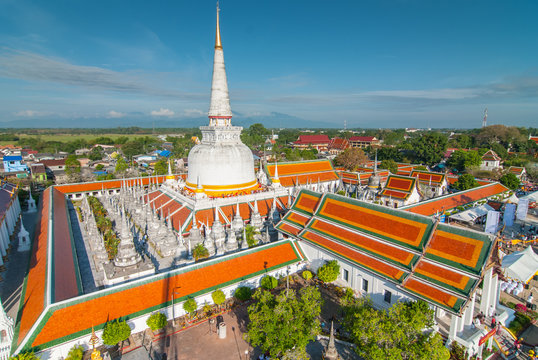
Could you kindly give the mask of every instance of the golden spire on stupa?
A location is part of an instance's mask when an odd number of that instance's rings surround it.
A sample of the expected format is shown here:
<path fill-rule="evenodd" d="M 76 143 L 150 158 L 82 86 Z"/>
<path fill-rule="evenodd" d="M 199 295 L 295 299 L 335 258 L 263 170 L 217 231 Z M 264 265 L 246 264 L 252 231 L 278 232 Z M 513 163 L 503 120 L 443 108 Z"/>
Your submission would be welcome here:
<path fill-rule="evenodd" d="M 219 14 L 220 10 L 218 0 L 217 3 L 217 9 L 216 28 L 216 34 L 215 45 L 215 49 L 222 49 L 222 45 L 220 33 L 219 18 Z"/>

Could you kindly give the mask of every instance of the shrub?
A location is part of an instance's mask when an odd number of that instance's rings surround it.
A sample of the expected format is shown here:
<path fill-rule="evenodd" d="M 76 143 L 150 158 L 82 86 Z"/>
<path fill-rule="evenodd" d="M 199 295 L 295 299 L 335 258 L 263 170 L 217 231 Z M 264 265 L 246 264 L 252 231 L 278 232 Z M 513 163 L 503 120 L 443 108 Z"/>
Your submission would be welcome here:
<path fill-rule="evenodd" d="M 308 281 L 313 278 L 312 272 L 308 271 L 310 270 L 306 270 L 302 272 L 302 277 L 307 281 Z"/>
<path fill-rule="evenodd" d="M 226 298 L 226 297 L 222 290 L 217 290 L 211 294 L 213 300 L 215 304 L 219 306 L 225 302 Z"/>
<path fill-rule="evenodd" d="M 339 274 L 340 268 L 336 260 L 332 260 L 323 265 L 318 271 L 318 278 L 322 281 L 328 283 L 336 280 Z"/>
<path fill-rule="evenodd" d="M 527 315 L 519 312 L 515 312 L 515 318 L 510 324 L 508 328 L 512 331 L 513 334 L 517 335 L 528 327 L 531 322 L 531 318 Z"/>
<path fill-rule="evenodd" d="M 195 312 L 197 308 L 197 304 L 194 298 L 190 298 L 183 303 L 183 308 L 187 313 L 191 314 Z"/>
<path fill-rule="evenodd" d="M 106 324 L 102 335 L 103 343 L 106 345 L 115 345 L 127 339 L 131 335 L 131 330 L 126 321 L 122 321 L 116 320 L 117 321 L 110 322 Z"/>
<path fill-rule="evenodd" d="M 261 287 L 268 290 L 271 290 L 277 287 L 278 283 L 278 280 L 274 277 L 269 275 L 265 275 L 261 280 Z"/>
<path fill-rule="evenodd" d="M 246 286 L 241 286 L 243 287 L 238 287 L 235 292 L 234 295 L 237 299 L 241 301 L 245 301 L 251 299 L 252 295 L 252 291 L 251 288 Z"/>
<path fill-rule="evenodd" d="M 20 353 L 16 356 L 14 357 L 10 357 L 10 360 L 37 360 L 41 358 L 39 357 L 37 357 L 32 350 L 28 352 Z"/>
<path fill-rule="evenodd" d="M 162 313 L 158 312 L 153 314 L 147 319 L 146 323 L 151 330 L 154 331 L 159 330 L 167 326 L 167 321 L 166 316 Z"/>
<path fill-rule="evenodd" d="M 82 346 L 80 345 L 74 345 L 69 351 L 67 356 L 66 359 L 67 360 L 82 360 L 83 358 L 84 350 Z"/>

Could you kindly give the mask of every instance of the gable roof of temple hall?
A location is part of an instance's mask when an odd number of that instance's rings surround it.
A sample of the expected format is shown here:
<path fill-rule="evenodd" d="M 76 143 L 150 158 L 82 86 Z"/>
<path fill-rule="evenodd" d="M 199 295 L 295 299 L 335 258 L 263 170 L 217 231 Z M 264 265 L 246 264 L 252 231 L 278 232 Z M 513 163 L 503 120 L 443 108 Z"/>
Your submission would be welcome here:
<path fill-rule="evenodd" d="M 364 202 L 333 194 L 323 194 L 302 190 L 298 195 L 290 210 L 277 226 L 281 232 L 326 250 L 333 254 L 398 285 L 403 290 L 432 304 L 439 306 L 452 313 L 460 313 L 478 285 L 487 262 L 493 248 L 492 238 L 487 234 L 436 223 L 432 218 Z"/>
<path fill-rule="evenodd" d="M 307 184 L 314 184 L 321 182 L 335 181 L 339 179 L 338 175 L 329 160 L 325 159 L 319 159 L 319 160 L 273 163 L 267 164 L 266 167 L 269 177 L 273 179 L 275 175 L 275 167 L 277 168 L 281 186 L 288 187 Z"/>

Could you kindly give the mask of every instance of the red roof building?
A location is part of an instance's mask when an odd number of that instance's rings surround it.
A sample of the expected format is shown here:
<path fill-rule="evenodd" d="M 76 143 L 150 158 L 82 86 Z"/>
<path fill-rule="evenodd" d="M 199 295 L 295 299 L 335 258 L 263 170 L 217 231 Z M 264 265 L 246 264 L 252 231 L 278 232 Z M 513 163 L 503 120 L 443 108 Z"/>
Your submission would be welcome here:
<path fill-rule="evenodd" d="M 326 135 L 300 135 L 297 141 L 294 142 L 293 145 L 294 148 L 303 150 L 310 148 L 314 148 L 320 152 L 326 152 L 328 148 L 330 141 L 329 137 Z"/>
<path fill-rule="evenodd" d="M 337 155 L 350 147 L 350 144 L 348 140 L 343 138 L 332 138 L 329 144 L 328 149 L 328 150 L 331 155 Z"/>

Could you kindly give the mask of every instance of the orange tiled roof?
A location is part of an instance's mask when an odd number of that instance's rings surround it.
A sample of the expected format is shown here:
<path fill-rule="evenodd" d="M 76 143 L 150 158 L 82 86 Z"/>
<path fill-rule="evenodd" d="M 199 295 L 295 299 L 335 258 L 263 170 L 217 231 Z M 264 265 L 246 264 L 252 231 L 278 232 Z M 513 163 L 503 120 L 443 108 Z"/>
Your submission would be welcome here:
<path fill-rule="evenodd" d="M 26 336 L 45 308 L 45 296 L 47 277 L 47 253 L 49 225 L 49 212 L 50 200 L 52 188 L 48 187 L 43 193 L 40 201 L 41 205 L 35 231 L 35 235 L 30 262 L 29 269 L 22 295 L 21 296 L 23 305 L 19 311 L 20 320 L 14 336 L 17 340 L 16 344 L 19 345 L 24 337 Z"/>
<path fill-rule="evenodd" d="M 509 189 L 499 183 L 491 183 L 482 186 L 453 194 L 443 196 L 426 201 L 411 205 L 405 207 L 405 210 L 414 213 L 424 215 L 431 216 L 442 211 L 447 211 L 456 207 L 468 204 L 480 200 L 503 193 L 509 190 Z"/>
<path fill-rule="evenodd" d="M 435 225 L 431 218 L 417 215 L 332 194 L 325 194 L 319 198 L 314 214 L 310 216 L 305 215 L 297 221 L 290 215 L 285 216 L 277 226 L 279 230 L 289 235 L 323 248 L 387 279 L 400 285 L 405 291 L 444 308 L 453 313 L 460 313 L 479 281 L 481 273 L 492 249 L 492 241 L 488 235 L 457 228 L 442 224 Z M 299 211 L 296 200 L 288 214 Z"/>
<path fill-rule="evenodd" d="M 157 176 L 155 177 L 146 177 L 134 178 L 122 180 L 116 180 L 100 181 L 74 184 L 58 185 L 56 187 L 59 191 L 65 194 L 74 193 L 96 191 L 100 191 L 103 189 L 116 189 L 122 187 L 122 181 L 125 181 L 126 186 L 133 186 L 139 183 L 141 179 L 143 185 L 147 185 L 151 182 L 152 184 L 156 182 L 160 184 L 166 180 L 166 176 Z"/>
<path fill-rule="evenodd" d="M 445 179 L 445 174 L 441 173 L 422 171 L 413 170 L 409 176 L 414 177 L 418 179 L 420 183 L 429 184 L 440 186 L 444 183 Z"/>
<path fill-rule="evenodd" d="M 311 161 L 288 162 L 276 164 L 281 185 L 286 187 L 290 187 L 298 184 L 302 184 L 333 181 L 338 180 L 338 176 L 329 160 L 315 160 Z M 273 178 L 275 173 L 275 163 L 271 164 L 267 164 L 266 168 L 270 177 Z"/>
<path fill-rule="evenodd" d="M 390 175 L 387 180 L 386 184 L 384 188 L 380 194 L 382 196 L 395 198 L 400 199 L 407 199 L 412 193 L 415 189 L 416 183 L 416 179 L 412 177 L 408 177 L 397 175 Z"/>
<path fill-rule="evenodd" d="M 525 169 L 524 167 L 519 167 L 511 166 L 508 171 L 511 173 L 518 175 L 521 175 Z"/>
<path fill-rule="evenodd" d="M 236 254 L 205 262 L 188 269 L 179 269 L 170 273 L 161 274 L 106 290 L 73 299 L 61 305 L 53 305 L 49 313 L 49 317 L 41 322 L 35 332 L 29 336 L 25 348 L 40 346 L 43 349 L 66 340 L 73 334 L 81 335 L 90 333 L 93 325 L 97 328 L 102 328 L 107 321 L 118 318 L 132 318 L 149 312 L 158 307 L 170 306 L 172 298 L 172 291 L 177 291 L 175 297 L 177 302 L 181 302 L 189 296 L 195 296 L 201 293 L 209 292 L 220 287 L 225 284 L 242 281 L 266 271 L 281 267 L 302 260 L 291 241 L 285 241 L 250 250 Z M 23 309 L 22 320 L 26 321 L 28 316 L 27 309 Z M 19 345 L 24 335 L 20 331 L 18 341 Z"/>

